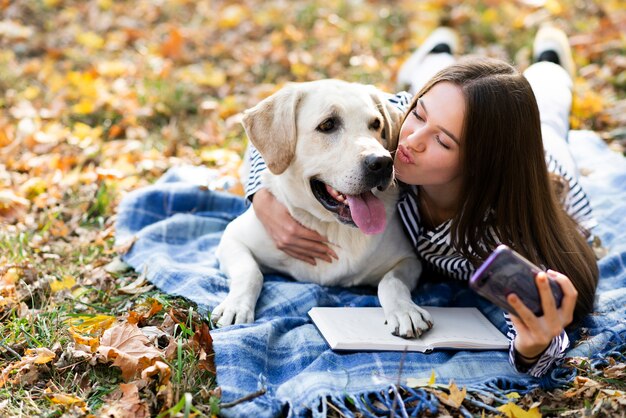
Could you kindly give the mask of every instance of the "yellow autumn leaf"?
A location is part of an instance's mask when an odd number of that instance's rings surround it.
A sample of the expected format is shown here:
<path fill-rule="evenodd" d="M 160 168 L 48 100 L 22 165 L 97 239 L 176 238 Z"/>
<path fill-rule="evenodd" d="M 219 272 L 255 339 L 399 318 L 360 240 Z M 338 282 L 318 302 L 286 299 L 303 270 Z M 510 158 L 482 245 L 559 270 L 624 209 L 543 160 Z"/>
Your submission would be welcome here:
<path fill-rule="evenodd" d="M 94 102 L 92 100 L 86 99 L 82 99 L 80 102 L 72 106 L 72 111 L 77 114 L 89 114 L 94 112 L 95 108 Z"/>
<path fill-rule="evenodd" d="M 511 392 L 505 395 L 508 399 L 518 399 L 522 396 L 519 393 L 515 392 Z"/>
<path fill-rule="evenodd" d="M 67 74 L 67 80 L 76 90 L 81 97 L 97 98 L 96 79 L 93 74 L 89 72 L 84 72 L 72 71 Z"/>
<path fill-rule="evenodd" d="M 98 2 L 97 3 L 100 8 L 100 9 L 105 10 L 105 11 L 110 9 L 111 8 L 113 4 L 113 0 L 98 0 Z"/>
<path fill-rule="evenodd" d="M 98 73 L 102 76 L 113 78 L 122 76 L 126 74 L 130 65 L 120 60 L 112 60 L 110 61 L 103 61 L 98 63 L 96 68 Z"/>
<path fill-rule="evenodd" d="M 431 374 L 430 378 L 428 382 L 428 385 L 431 386 L 435 385 L 436 380 L 436 376 L 434 370 L 434 368 L 431 372 Z"/>
<path fill-rule="evenodd" d="M 438 396 L 447 404 L 455 408 L 459 408 L 466 396 L 467 391 L 465 387 L 461 390 L 459 390 L 456 384 L 452 380 L 449 385 L 450 394 L 442 393 Z"/>
<path fill-rule="evenodd" d="M 86 124 L 81 122 L 77 122 L 74 126 L 71 134 L 80 140 L 90 139 L 93 140 L 99 140 L 102 135 L 103 129 L 100 125 L 94 128 Z"/>
<path fill-rule="evenodd" d="M 295 62 L 290 65 L 290 70 L 293 75 L 297 77 L 303 77 L 307 75 L 309 73 L 310 69 L 307 65 L 300 62 Z"/>
<path fill-rule="evenodd" d="M 95 352 L 100 344 L 100 339 L 97 337 L 84 336 L 75 331 L 74 329 L 70 328 L 69 331 L 75 343 L 85 346 L 89 347 L 91 353 L 95 353 Z"/>
<path fill-rule="evenodd" d="M 42 178 L 38 177 L 32 177 L 25 181 L 20 188 L 20 193 L 24 195 L 27 199 L 32 200 L 38 196 L 46 191 L 48 184 Z"/>
<path fill-rule="evenodd" d="M 496 8 L 489 8 L 482 14 L 481 18 L 482 22 L 486 23 L 487 24 L 493 24 L 497 22 L 498 20 L 498 13 Z"/>
<path fill-rule="evenodd" d="M 82 334 L 91 334 L 108 329 L 113 324 L 115 320 L 114 316 L 98 314 L 99 315 L 81 315 L 75 316 L 66 320 L 66 324 L 75 331 Z"/>
<path fill-rule="evenodd" d="M 541 418 L 542 415 L 536 406 L 527 411 L 515 404 L 511 402 L 496 408 L 509 418 Z"/>
<path fill-rule="evenodd" d="M 563 7 L 560 2 L 559 0 L 547 0 L 544 6 L 546 10 L 547 10 L 554 16 L 560 15 L 563 11 Z"/>
<path fill-rule="evenodd" d="M 56 358 L 56 354 L 50 350 L 46 348 L 37 348 L 35 349 L 27 349 L 25 353 L 26 356 L 34 356 L 32 362 L 35 364 L 44 364 L 49 362 Z"/>
<path fill-rule="evenodd" d="M 76 40 L 79 44 L 88 48 L 96 50 L 101 48 L 105 45 L 104 39 L 97 34 L 93 32 L 89 31 L 90 32 L 81 33 L 77 35 Z"/>
<path fill-rule="evenodd" d="M 248 17 L 248 10 L 244 6 L 237 4 L 233 4 L 224 8 L 220 13 L 218 19 L 218 26 L 223 29 L 228 29 L 233 28 L 239 25 L 242 21 Z"/>
<path fill-rule="evenodd" d="M 85 401 L 78 397 L 72 395 L 61 393 L 57 393 L 47 397 L 52 403 L 62 405 L 68 406 L 72 406 L 85 407 Z"/>
<path fill-rule="evenodd" d="M 241 111 L 242 110 L 237 100 L 236 96 L 230 95 L 224 98 L 221 102 L 219 108 L 219 114 L 220 118 L 225 119 Z"/>
<path fill-rule="evenodd" d="M 59 292 L 59 291 L 67 289 L 71 289 L 76 283 L 76 280 L 71 276 L 67 275 L 62 278 L 62 280 L 57 280 L 53 281 L 50 283 L 50 287 L 53 293 Z"/>
<path fill-rule="evenodd" d="M 32 100 L 36 98 L 41 92 L 41 90 L 36 86 L 28 86 L 22 93 L 23 97 L 27 100 Z"/>

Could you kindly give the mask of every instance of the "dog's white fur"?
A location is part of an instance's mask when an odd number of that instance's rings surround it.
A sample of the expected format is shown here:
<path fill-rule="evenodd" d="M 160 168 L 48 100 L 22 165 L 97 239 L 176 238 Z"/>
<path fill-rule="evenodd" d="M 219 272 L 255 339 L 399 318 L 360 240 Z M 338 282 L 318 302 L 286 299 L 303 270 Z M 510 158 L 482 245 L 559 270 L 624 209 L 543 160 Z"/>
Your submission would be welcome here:
<path fill-rule="evenodd" d="M 388 149 L 395 149 L 401 114 L 371 86 L 332 80 L 321 80 L 316 82 L 290 84 L 244 113 L 243 125 L 249 138 L 263 156 L 269 169 L 264 174 L 263 184 L 284 205 L 298 222 L 328 238 L 339 258 L 331 263 L 320 261 L 314 266 L 289 256 L 277 248 L 256 215 L 253 206 L 227 226 L 218 248 L 218 257 L 222 269 L 230 279 L 230 290 L 225 300 L 212 311 L 212 319 L 220 325 L 253 322 L 256 303 L 263 284 L 263 272 L 276 271 L 288 274 L 296 279 L 328 286 L 344 286 L 367 285 L 378 286 L 378 296 L 391 332 L 404 337 L 416 337 L 433 325 L 430 315 L 411 300 L 410 292 L 416 284 L 421 271 L 421 265 L 403 231 L 396 207 L 398 188 L 394 183 L 383 192 L 375 188 L 372 192 L 385 203 L 388 225 L 382 234 L 366 235 L 356 227 L 342 223 L 314 197 L 310 184 L 310 178 L 317 178 L 345 195 L 363 193 L 363 161 L 366 156 L 390 156 Z M 319 124 L 333 116 L 340 125 L 332 134 L 319 132 Z M 371 122 L 379 119 L 380 128 Z"/>

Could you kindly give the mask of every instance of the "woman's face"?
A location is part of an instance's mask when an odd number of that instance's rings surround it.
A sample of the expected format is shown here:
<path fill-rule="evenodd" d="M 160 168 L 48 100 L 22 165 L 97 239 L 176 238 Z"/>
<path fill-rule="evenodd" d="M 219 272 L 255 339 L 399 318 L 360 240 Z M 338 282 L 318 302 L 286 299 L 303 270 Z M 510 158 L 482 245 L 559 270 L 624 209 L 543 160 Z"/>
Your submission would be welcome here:
<path fill-rule="evenodd" d="M 460 88 L 449 82 L 440 82 L 435 85 L 419 99 L 415 107 L 406 118 L 401 128 L 398 146 L 394 162 L 395 173 L 397 178 L 407 184 L 427 186 L 445 186 L 460 181 L 460 143 L 465 111 L 465 103 L 463 94 Z"/>

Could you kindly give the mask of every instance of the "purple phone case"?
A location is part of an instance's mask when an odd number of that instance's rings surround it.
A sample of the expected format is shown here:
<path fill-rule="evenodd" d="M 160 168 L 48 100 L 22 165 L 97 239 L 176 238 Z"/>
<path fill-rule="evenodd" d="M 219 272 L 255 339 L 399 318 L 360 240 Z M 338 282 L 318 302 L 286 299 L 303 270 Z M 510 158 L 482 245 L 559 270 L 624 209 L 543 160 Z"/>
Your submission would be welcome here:
<path fill-rule="evenodd" d="M 510 313 L 517 314 L 505 298 L 511 293 L 515 293 L 537 317 L 543 314 L 538 290 L 535 283 L 535 276 L 542 270 L 520 255 L 505 245 L 500 245 L 496 249 L 478 269 L 470 279 L 470 287 L 479 294 Z M 563 296 L 562 290 L 555 280 L 548 278 L 556 302 L 556 306 L 560 307 Z"/>

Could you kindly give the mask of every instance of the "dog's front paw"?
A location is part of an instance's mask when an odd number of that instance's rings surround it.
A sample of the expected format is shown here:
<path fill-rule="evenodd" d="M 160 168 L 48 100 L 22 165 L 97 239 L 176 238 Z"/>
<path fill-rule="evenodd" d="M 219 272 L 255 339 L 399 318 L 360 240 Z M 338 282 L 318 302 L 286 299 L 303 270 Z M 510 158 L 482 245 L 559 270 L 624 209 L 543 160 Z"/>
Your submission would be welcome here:
<path fill-rule="evenodd" d="M 422 333 L 432 328 L 433 324 L 430 313 L 411 302 L 405 302 L 399 304 L 392 309 L 386 312 L 386 325 L 391 331 L 393 335 L 399 336 L 405 338 L 415 338 L 420 337 Z"/>
<path fill-rule="evenodd" d="M 211 320 L 219 326 L 225 326 L 235 324 L 254 323 L 254 306 L 249 306 L 248 304 L 239 302 L 235 300 L 231 300 L 228 297 L 214 309 L 211 314 Z"/>

